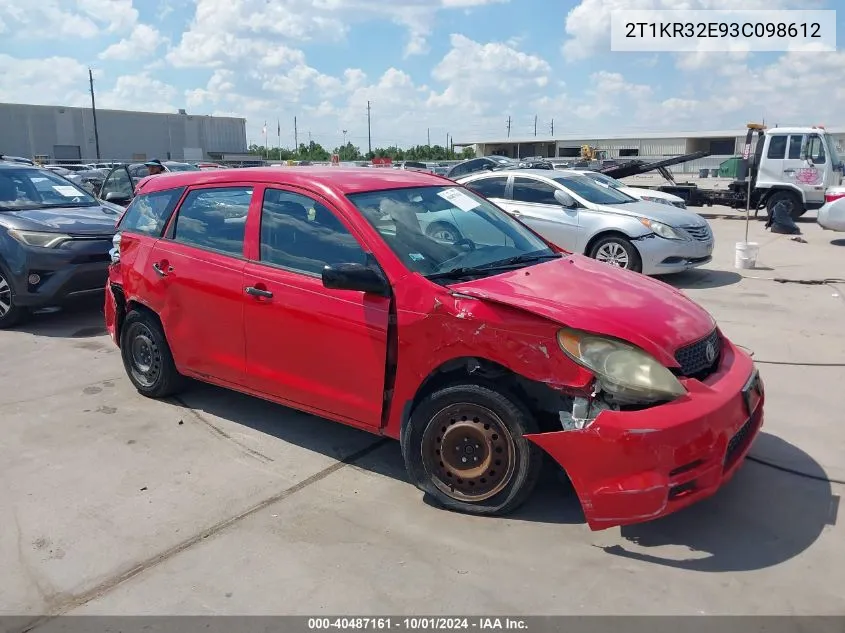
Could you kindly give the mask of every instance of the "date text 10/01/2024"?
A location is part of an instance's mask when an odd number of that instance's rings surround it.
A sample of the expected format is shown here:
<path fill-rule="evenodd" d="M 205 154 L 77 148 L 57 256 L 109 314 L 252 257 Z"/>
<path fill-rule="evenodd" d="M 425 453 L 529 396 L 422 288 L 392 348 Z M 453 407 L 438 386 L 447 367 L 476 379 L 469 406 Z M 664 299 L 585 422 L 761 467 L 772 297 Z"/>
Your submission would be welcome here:
<path fill-rule="evenodd" d="M 481 617 L 472 618 L 460 617 L 404 617 L 400 618 L 380 617 L 344 617 L 340 618 L 308 618 L 308 630 L 426 630 L 435 631 L 458 630 L 528 630 L 526 621 L 517 618 Z"/>
<path fill-rule="evenodd" d="M 817 23 L 752 22 L 744 23 L 707 22 L 625 22 L 626 38 L 787 38 L 822 39 L 821 25 Z"/>

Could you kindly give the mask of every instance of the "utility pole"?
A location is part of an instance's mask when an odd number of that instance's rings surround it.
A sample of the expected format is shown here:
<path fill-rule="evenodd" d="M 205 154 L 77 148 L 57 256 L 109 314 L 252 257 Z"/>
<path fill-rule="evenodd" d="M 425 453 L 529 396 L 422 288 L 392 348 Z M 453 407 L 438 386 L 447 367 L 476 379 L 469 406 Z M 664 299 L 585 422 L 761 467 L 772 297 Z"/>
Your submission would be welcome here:
<path fill-rule="evenodd" d="M 342 129 L 343 137 L 343 146 L 345 147 L 347 143 L 346 139 L 347 133 L 348 132 L 345 128 L 343 131 Z"/>
<path fill-rule="evenodd" d="M 554 119 L 552 119 L 551 122 L 551 135 L 553 138 L 554 134 Z"/>
<path fill-rule="evenodd" d="M 297 117 L 295 115 L 294 120 L 294 128 L 295 142 L 295 146 L 294 150 L 297 154 L 299 150 L 298 135 L 297 121 Z"/>
<path fill-rule="evenodd" d="M 98 161 L 101 159 L 98 131 L 94 88 L 92 71 L 89 66 L 89 82 L 91 98 L 93 119 L 94 129 L 95 143 L 96 157 Z"/>
<path fill-rule="evenodd" d="M 508 139 L 510 137 L 511 127 L 511 117 L 509 114 L 507 122 L 507 135 Z"/>
<path fill-rule="evenodd" d="M 368 134 L 368 153 L 372 153 L 371 125 L 371 107 L 369 99 L 367 105 L 367 112 Z"/>
<path fill-rule="evenodd" d="M 310 130 L 308 131 L 309 145 L 309 149 L 312 143 L 312 136 Z"/>
<path fill-rule="evenodd" d="M 534 122 L 534 135 L 536 138 L 537 134 L 537 123 L 538 119 L 537 115 L 535 115 Z"/>
<path fill-rule="evenodd" d="M 430 128 L 427 128 L 427 145 L 429 148 L 431 144 L 430 137 Z"/>

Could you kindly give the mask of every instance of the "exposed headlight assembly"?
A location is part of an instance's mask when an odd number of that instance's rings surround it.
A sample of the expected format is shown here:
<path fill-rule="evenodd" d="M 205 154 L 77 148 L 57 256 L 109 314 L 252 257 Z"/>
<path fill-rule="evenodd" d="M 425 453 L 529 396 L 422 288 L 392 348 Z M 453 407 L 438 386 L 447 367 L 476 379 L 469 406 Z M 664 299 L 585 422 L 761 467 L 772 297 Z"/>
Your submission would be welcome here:
<path fill-rule="evenodd" d="M 72 239 L 69 235 L 62 234 L 17 230 L 19 229 L 9 229 L 8 234 L 23 245 L 47 248 L 53 248 L 58 246 L 63 243 Z"/>
<path fill-rule="evenodd" d="M 686 240 L 687 237 L 672 227 L 666 224 L 645 218 L 639 218 L 640 222 L 661 238 L 672 240 Z"/>
<path fill-rule="evenodd" d="M 630 344 L 614 339 L 568 328 L 559 330 L 557 337 L 560 348 L 573 360 L 595 374 L 603 391 L 619 400 L 634 403 L 648 404 L 675 400 L 685 394 L 686 390 L 669 370 L 646 352 Z"/>

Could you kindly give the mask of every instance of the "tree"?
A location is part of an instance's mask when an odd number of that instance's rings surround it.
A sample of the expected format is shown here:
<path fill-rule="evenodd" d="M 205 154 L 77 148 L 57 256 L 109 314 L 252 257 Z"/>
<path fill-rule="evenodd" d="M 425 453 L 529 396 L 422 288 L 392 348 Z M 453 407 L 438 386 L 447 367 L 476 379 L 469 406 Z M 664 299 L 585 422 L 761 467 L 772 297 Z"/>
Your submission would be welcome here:
<path fill-rule="evenodd" d="M 333 153 L 338 155 L 341 161 L 354 161 L 361 160 L 362 156 L 359 148 L 348 141 L 345 145 L 335 148 Z"/>
<path fill-rule="evenodd" d="M 476 157 L 476 151 L 471 147 L 464 147 L 460 155 L 460 159 L 471 159 Z"/>

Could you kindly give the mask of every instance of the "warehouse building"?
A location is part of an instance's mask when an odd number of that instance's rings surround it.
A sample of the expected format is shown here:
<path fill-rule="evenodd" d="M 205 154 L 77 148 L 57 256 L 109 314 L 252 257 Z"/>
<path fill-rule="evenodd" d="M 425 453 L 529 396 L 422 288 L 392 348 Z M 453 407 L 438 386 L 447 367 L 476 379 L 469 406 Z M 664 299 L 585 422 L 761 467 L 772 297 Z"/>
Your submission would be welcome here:
<path fill-rule="evenodd" d="M 590 147 L 595 153 L 597 158 L 610 160 L 657 159 L 704 151 L 709 152 L 710 156 L 672 167 L 672 171 L 697 172 L 703 168 L 718 168 L 721 163 L 733 156 L 741 154 L 745 143 L 746 133 L 744 129 L 727 131 L 699 132 L 688 133 L 676 132 L 645 135 L 627 135 L 600 137 L 570 136 L 544 139 L 535 137 L 455 143 L 455 146 L 475 146 L 477 156 L 498 155 L 523 158 L 538 157 L 563 160 L 580 158 L 583 147 Z M 827 128 L 838 144 L 840 151 L 845 149 L 845 128 Z"/>
<path fill-rule="evenodd" d="M 0 154 L 22 156 L 47 162 L 108 161 L 132 162 L 155 158 L 177 160 L 222 160 L 228 155 L 247 153 L 246 122 L 243 118 L 191 115 L 182 110 L 173 114 L 97 109 L 95 128 L 93 110 L 89 108 L 16 104 L 0 104 Z"/>

